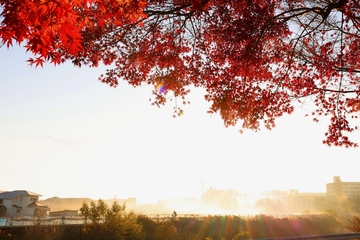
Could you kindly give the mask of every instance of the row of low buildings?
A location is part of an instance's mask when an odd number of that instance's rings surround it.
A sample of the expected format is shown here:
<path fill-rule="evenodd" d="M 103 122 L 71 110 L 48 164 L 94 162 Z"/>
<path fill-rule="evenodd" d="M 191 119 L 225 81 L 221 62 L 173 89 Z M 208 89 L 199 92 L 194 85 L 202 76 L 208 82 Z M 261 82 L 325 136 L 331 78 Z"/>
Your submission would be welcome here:
<path fill-rule="evenodd" d="M 237 204 L 236 202 L 237 192 L 233 190 L 218 190 L 214 188 L 211 188 L 204 192 L 200 201 L 196 198 L 180 199 L 173 199 L 159 200 L 157 204 L 144 204 L 138 205 L 136 198 L 103 200 L 110 206 L 115 201 L 122 205 L 125 203 L 127 210 L 134 211 L 140 214 L 147 214 L 170 213 L 174 210 L 180 213 L 207 214 L 213 213 L 216 214 L 224 213 L 226 211 L 233 212 L 237 210 L 236 208 Z M 93 199 L 85 198 L 64 198 L 54 197 L 39 201 L 39 199 L 42 195 L 32 192 L 24 190 L 17 190 L 13 191 L 0 192 L 0 217 L 9 216 L 34 216 L 39 217 L 48 216 L 77 215 L 80 208 L 84 202 L 89 202 Z"/>
<path fill-rule="evenodd" d="M 257 197 L 257 201 L 252 201 L 250 196 L 245 195 L 241 195 L 232 190 L 219 190 L 210 188 L 204 193 L 202 195 L 201 204 L 212 204 L 231 211 L 240 212 L 276 213 L 322 213 L 328 209 L 339 210 L 339 212 L 345 210 L 349 213 L 360 213 L 360 182 L 342 182 L 339 176 L 333 176 L 333 182 L 326 184 L 326 192 L 310 193 L 304 193 L 294 189 L 287 191 L 274 190 L 263 193 L 262 197 Z M 341 204 L 345 205 L 348 204 L 353 206 L 348 206 L 347 209 L 341 209 Z M 253 204 L 247 204 L 246 202 L 247 198 Z"/>
<path fill-rule="evenodd" d="M 63 198 L 55 197 L 49 198 L 45 200 L 40 201 L 39 199 L 42 195 L 29 191 L 25 190 L 15 190 L 13 191 L 0 191 L 0 217 L 13 216 L 27 216 L 42 217 L 50 215 L 51 216 L 73 216 L 78 215 L 78 210 L 84 202 L 89 202 L 93 200 L 89 198 Z M 133 210 L 136 205 L 136 198 L 129 198 L 127 199 L 117 199 L 105 200 L 105 203 L 111 205 L 115 200 L 120 204 L 126 203 L 127 209 Z"/>
<path fill-rule="evenodd" d="M 339 204 L 339 199 L 358 199 L 359 205 L 360 206 L 360 182 L 342 182 L 339 176 L 335 176 L 332 183 L 326 183 L 326 193 L 300 193 L 296 190 L 284 191 L 274 190 L 265 194 L 264 197 L 280 204 L 282 212 L 289 213 L 309 211 L 314 212 L 323 210 L 324 206 L 331 208 L 336 204 Z M 40 194 L 24 190 L 16 190 L 12 191 L 0 192 L 0 216 L 37 216 L 41 217 L 47 215 L 76 215 L 83 202 L 91 202 L 90 198 L 63 198 L 53 197 L 39 202 Z M 213 211 L 226 210 L 234 213 L 243 210 L 241 205 L 246 206 L 238 200 L 245 197 L 239 195 L 235 190 L 219 190 L 211 188 L 203 193 L 200 202 L 196 199 L 176 200 L 159 200 L 158 204 L 153 206 L 148 205 L 140 206 L 136 204 L 136 198 L 120 199 L 112 199 L 107 201 L 108 205 L 115 201 L 121 204 L 125 202 L 128 210 L 153 213 L 175 209 L 194 212 L 197 211 L 203 207 L 204 214 L 211 207 L 216 207 Z M 252 206 L 246 205 L 247 208 Z M 76 209 L 74 210 L 66 210 L 68 209 Z M 360 213 L 359 207 L 358 213 Z"/>
<path fill-rule="evenodd" d="M 355 202 L 359 199 L 359 207 L 360 205 L 360 182 L 342 182 L 339 176 L 333 176 L 333 182 L 326 184 L 326 192 L 318 193 L 301 193 L 296 190 L 282 191 L 277 190 L 269 191 L 264 194 L 264 197 L 272 199 L 280 204 L 283 212 L 299 212 L 299 213 L 307 211 L 314 212 L 321 212 L 325 208 L 332 209 L 337 208 L 340 203 L 346 200 Z M 358 208 L 356 212 L 360 213 L 360 208 Z"/>

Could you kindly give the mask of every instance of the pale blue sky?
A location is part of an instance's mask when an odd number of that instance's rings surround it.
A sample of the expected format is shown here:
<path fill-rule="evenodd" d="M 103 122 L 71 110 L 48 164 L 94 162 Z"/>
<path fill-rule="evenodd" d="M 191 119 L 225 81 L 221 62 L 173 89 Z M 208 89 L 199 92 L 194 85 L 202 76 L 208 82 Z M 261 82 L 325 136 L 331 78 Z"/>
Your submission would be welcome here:
<path fill-rule="evenodd" d="M 105 69 L 76 68 L 69 64 L 54 67 L 49 65 L 36 69 L 28 66 L 24 48 L 15 47 L 8 50 L 4 47 L 0 49 L 0 158 L 1 162 L 0 181 L 0 190 L 26 189 L 43 195 L 43 199 L 55 196 L 68 197 L 113 198 L 116 194 L 117 198 L 137 197 L 139 202 L 153 202 L 158 198 L 199 197 L 203 180 L 206 188 L 212 186 L 216 188 L 234 188 L 242 192 L 258 192 L 274 189 L 286 190 L 293 188 L 303 192 L 325 192 L 325 183 L 332 181 L 333 175 L 339 175 L 343 181 L 360 181 L 359 170 L 359 149 L 329 148 L 321 144 L 328 122 L 313 123 L 311 118 L 305 118 L 306 109 L 297 108 L 296 113 L 278 120 L 276 129 L 272 131 L 263 130 L 257 133 L 246 131 L 241 135 L 237 132 L 238 128 L 225 128 L 219 116 L 205 114 L 209 104 L 203 99 L 202 90 L 196 89 L 188 97 L 191 102 L 185 109 L 185 113 L 181 118 L 172 119 L 173 103 L 159 109 L 149 104 L 152 87 L 147 86 L 134 88 L 122 81 L 116 90 L 98 81 L 98 77 Z M 360 132 L 353 134 L 353 139 L 360 143 Z"/>

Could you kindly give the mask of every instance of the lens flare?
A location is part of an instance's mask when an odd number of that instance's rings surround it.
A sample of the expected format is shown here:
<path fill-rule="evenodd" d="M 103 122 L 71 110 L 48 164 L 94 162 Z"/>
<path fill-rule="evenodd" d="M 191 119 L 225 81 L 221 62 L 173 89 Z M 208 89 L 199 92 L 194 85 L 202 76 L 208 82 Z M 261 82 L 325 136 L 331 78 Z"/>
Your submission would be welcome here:
<path fill-rule="evenodd" d="M 156 86 L 156 90 L 160 93 L 158 94 L 163 94 L 164 93 L 165 94 L 166 93 L 166 89 L 165 85 L 161 82 L 158 82 Z"/>

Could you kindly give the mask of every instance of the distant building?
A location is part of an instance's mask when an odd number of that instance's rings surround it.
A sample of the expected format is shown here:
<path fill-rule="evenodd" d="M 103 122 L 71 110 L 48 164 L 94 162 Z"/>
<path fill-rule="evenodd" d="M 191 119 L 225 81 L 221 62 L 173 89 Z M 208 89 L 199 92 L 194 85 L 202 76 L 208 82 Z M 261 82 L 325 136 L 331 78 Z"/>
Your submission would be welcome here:
<path fill-rule="evenodd" d="M 326 186 L 326 195 L 328 203 L 331 204 L 336 202 L 336 200 L 347 198 L 352 199 L 359 198 L 360 196 L 360 182 L 343 182 L 341 181 L 339 176 L 334 176 L 333 178 L 333 182 L 331 183 L 327 183 Z"/>
<path fill-rule="evenodd" d="M 0 193 L 0 201 L 1 215 L 14 216 L 45 216 L 50 209 L 47 205 L 38 202 L 41 195 L 36 193 L 25 190 L 16 190 L 14 191 L 6 191 Z"/>
<path fill-rule="evenodd" d="M 315 199 L 319 197 L 325 197 L 325 193 L 300 193 L 296 190 L 291 189 L 289 192 L 284 193 L 280 195 L 273 196 L 272 199 L 281 203 L 282 208 L 283 212 L 290 213 L 301 213 L 305 211 L 315 210 L 314 202 L 315 204 Z"/>
<path fill-rule="evenodd" d="M 80 208 L 84 202 L 90 203 L 92 200 L 89 198 L 65 198 L 53 197 L 41 201 L 41 203 L 45 204 L 49 206 L 53 212 L 57 211 L 61 211 L 70 209 L 72 210 L 76 210 L 80 209 Z"/>

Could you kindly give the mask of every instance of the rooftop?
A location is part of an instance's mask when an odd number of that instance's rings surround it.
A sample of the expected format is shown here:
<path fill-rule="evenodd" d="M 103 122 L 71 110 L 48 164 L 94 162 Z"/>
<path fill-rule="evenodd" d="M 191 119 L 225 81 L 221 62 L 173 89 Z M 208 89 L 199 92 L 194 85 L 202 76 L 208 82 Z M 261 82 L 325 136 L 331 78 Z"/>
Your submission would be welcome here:
<path fill-rule="evenodd" d="M 13 190 L 15 191 L 10 191 L 0 192 L 0 199 L 4 199 L 7 198 L 11 199 L 18 196 L 43 196 L 41 195 L 30 191 L 24 190 Z"/>

